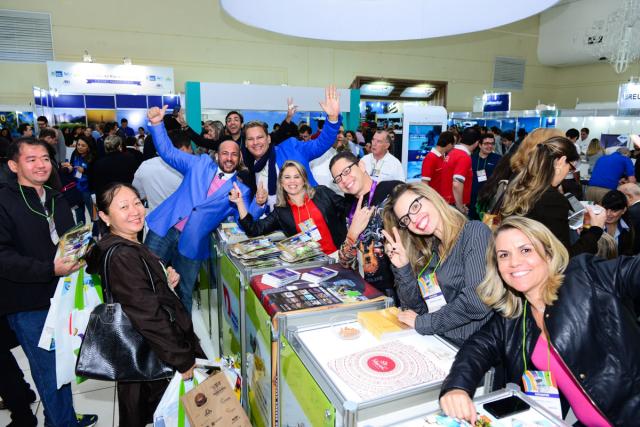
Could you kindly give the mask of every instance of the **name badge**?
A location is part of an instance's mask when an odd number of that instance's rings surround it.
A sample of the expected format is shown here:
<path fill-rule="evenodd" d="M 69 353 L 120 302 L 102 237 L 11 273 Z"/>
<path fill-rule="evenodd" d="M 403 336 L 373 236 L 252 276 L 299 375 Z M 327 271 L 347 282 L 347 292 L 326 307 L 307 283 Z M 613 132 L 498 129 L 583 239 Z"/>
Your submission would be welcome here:
<path fill-rule="evenodd" d="M 311 236 L 313 240 L 317 241 L 321 240 L 321 236 L 319 231 L 313 220 L 313 219 L 310 218 L 306 220 L 298 224 L 298 225 L 303 233 L 304 232 Z"/>
<path fill-rule="evenodd" d="M 558 417 L 562 419 L 562 414 L 560 398 L 558 389 L 550 371 L 536 371 L 526 370 L 522 377 L 523 391 L 537 403 Z"/>
<path fill-rule="evenodd" d="M 81 179 L 83 175 L 81 171 L 76 170 L 75 174 L 74 175 L 75 178 L 77 179 Z"/>
<path fill-rule="evenodd" d="M 444 296 L 438 283 L 437 278 L 435 273 L 428 274 L 424 274 L 418 278 L 418 285 L 421 293 L 430 313 L 435 312 L 447 304 Z"/>
<path fill-rule="evenodd" d="M 486 170 L 482 169 L 477 171 L 477 178 L 478 182 L 482 182 L 487 181 L 487 177 Z"/>

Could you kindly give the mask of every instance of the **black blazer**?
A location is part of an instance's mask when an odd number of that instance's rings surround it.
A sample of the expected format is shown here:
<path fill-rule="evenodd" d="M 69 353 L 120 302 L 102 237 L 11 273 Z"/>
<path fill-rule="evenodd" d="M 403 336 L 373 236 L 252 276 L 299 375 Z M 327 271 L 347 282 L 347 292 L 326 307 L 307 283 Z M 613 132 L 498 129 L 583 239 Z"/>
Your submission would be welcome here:
<path fill-rule="evenodd" d="M 320 185 L 315 188 L 315 194 L 312 200 L 323 215 L 332 237 L 334 245 L 338 248 L 342 245 L 346 237 L 346 204 L 343 197 L 339 196 L 330 189 L 324 186 Z M 240 219 L 240 225 L 249 237 L 264 235 L 281 229 L 285 235 L 291 236 L 297 233 L 295 220 L 291 208 L 287 206 L 285 207 L 276 207 L 266 218 L 255 221 L 251 214 L 247 214 L 244 218 Z"/>

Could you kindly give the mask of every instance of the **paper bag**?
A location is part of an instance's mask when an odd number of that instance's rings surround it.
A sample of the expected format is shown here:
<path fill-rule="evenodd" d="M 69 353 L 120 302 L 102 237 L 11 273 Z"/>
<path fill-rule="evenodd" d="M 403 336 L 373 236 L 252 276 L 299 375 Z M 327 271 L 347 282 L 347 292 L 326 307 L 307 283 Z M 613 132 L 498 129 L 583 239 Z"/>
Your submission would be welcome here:
<path fill-rule="evenodd" d="M 225 427 L 251 427 L 248 417 L 236 397 L 232 387 L 229 383 L 224 373 L 219 372 L 206 380 L 181 397 L 181 399 L 191 427 L 210 427 L 214 426 Z"/>

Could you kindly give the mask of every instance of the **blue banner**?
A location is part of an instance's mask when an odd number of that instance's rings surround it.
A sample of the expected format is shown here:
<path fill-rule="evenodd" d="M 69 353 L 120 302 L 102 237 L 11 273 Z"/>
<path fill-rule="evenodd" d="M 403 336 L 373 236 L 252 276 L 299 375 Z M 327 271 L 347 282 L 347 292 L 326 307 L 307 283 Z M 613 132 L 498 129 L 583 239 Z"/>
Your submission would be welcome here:
<path fill-rule="evenodd" d="M 506 112 L 510 110 L 510 93 L 493 93 L 483 95 L 483 112 Z"/>

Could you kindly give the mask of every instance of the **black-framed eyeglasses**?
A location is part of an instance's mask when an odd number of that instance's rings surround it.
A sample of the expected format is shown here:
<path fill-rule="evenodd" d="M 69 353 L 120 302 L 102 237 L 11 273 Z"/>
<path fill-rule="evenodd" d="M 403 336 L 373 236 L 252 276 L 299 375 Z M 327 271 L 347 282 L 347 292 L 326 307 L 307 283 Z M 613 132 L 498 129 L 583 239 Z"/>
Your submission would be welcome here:
<path fill-rule="evenodd" d="M 343 177 L 345 177 L 349 175 L 353 166 L 357 165 L 357 162 L 353 162 L 347 167 L 341 171 L 338 175 L 333 178 L 333 183 L 338 184 L 342 181 Z"/>
<path fill-rule="evenodd" d="M 407 228 L 411 221 L 411 215 L 417 214 L 420 210 L 422 206 L 421 205 L 420 200 L 424 198 L 424 196 L 419 196 L 415 199 L 414 199 L 410 205 L 407 213 L 399 218 L 399 223 L 402 228 Z"/>
<path fill-rule="evenodd" d="M 568 162 L 570 167 L 570 171 L 571 173 L 576 171 L 577 169 L 577 165 L 578 161 L 577 160 L 575 161 Z"/>

